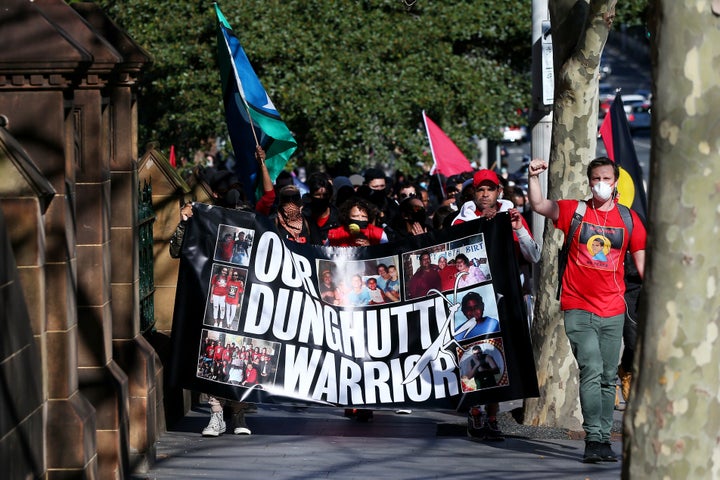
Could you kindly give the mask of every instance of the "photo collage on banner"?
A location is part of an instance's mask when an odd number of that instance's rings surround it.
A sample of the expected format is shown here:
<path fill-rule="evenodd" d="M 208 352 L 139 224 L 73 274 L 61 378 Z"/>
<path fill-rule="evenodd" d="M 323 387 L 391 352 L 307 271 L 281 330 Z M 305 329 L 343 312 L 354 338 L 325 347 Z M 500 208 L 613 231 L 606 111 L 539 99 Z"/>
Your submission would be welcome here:
<path fill-rule="evenodd" d="M 239 324 L 238 311 L 243 299 L 247 276 L 247 268 L 249 264 L 249 253 L 251 249 L 255 231 L 249 229 L 221 224 L 218 229 L 211 277 L 203 324 L 210 327 L 237 331 Z"/>
<path fill-rule="evenodd" d="M 451 327 L 451 335 L 455 345 L 460 370 L 462 390 L 468 392 L 508 385 L 509 381 L 507 372 L 497 304 L 483 236 L 479 234 L 427 249 L 410 252 L 403 255 L 403 273 L 405 280 L 405 294 L 408 299 L 422 297 L 433 291 L 444 292 L 448 303 L 459 307 L 455 311 Z"/>
<path fill-rule="evenodd" d="M 279 343 L 246 337 L 229 333 L 203 329 L 201 343 L 198 358 L 197 377 L 226 384 L 253 388 L 273 384 L 277 370 L 278 357 L 280 345 Z"/>
<path fill-rule="evenodd" d="M 197 377 L 231 385 L 250 387 L 260 386 L 273 383 L 277 368 L 277 356 L 280 347 L 279 343 L 245 337 L 222 331 L 203 329 L 198 359 Z M 238 331 L 241 313 L 240 308 L 246 288 L 249 261 L 255 233 L 252 229 L 220 224 L 215 244 L 210 283 L 204 312 L 203 325 L 215 329 Z"/>
<path fill-rule="evenodd" d="M 334 260 L 317 259 L 317 271 L 319 272 L 318 287 L 322 300 L 326 303 L 333 306 L 356 307 L 387 304 L 400 301 L 400 285 L 397 255 L 378 259 L 357 261 L 352 261 L 341 258 Z"/>
<path fill-rule="evenodd" d="M 322 300 L 328 304 L 341 307 L 362 307 L 425 298 L 431 295 L 442 293 L 448 305 L 457 304 L 459 308 L 455 312 L 450 328 L 450 333 L 460 369 L 462 389 L 465 393 L 509 384 L 497 305 L 483 235 L 479 234 L 396 256 L 367 260 L 317 260 L 318 287 Z"/>

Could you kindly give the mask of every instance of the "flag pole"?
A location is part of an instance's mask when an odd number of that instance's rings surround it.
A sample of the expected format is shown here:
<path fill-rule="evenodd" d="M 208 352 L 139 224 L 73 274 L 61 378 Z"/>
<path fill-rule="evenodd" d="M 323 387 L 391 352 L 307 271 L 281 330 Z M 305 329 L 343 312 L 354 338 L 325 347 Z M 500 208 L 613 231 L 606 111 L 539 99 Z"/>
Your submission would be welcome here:
<path fill-rule="evenodd" d="M 255 127 L 250 113 L 249 105 L 245 102 L 243 101 L 244 104 L 246 108 L 247 113 L 251 131 L 252 131 L 254 139 L 256 143 L 256 147 L 261 145 L 260 144 L 255 131 Z"/>

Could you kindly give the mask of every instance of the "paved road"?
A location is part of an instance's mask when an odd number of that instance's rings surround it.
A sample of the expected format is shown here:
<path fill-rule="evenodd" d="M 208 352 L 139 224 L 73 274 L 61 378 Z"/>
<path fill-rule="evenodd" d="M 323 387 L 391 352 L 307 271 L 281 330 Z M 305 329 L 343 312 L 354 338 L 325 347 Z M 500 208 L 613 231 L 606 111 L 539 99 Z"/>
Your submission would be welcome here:
<path fill-rule="evenodd" d="M 345 418 L 341 409 L 323 408 L 300 409 L 260 405 L 257 413 L 247 416 L 253 436 L 223 435 L 217 438 L 204 438 L 199 434 L 209 418 L 207 408 L 196 408 L 161 438 L 157 445 L 157 461 L 148 474 L 136 475 L 133 479 L 228 479 L 232 478 L 285 480 L 334 479 L 350 480 L 497 479 L 557 480 L 561 479 L 596 480 L 620 479 L 621 463 L 582 464 L 580 460 L 585 442 L 557 429 L 534 429 L 522 426 L 522 433 L 514 434 L 499 442 L 483 442 L 466 437 L 465 417 L 454 412 L 415 411 L 409 415 L 399 415 L 391 411 L 376 412 L 373 423 L 361 423 Z M 503 419 L 509 417 L 509 410 L 519 405 L 509 402 L 501 405 Z M 620 452 L 620 442 L 614 444 L 615 452 Z M 622 417 L 617 411 L 616 421 Z"/>

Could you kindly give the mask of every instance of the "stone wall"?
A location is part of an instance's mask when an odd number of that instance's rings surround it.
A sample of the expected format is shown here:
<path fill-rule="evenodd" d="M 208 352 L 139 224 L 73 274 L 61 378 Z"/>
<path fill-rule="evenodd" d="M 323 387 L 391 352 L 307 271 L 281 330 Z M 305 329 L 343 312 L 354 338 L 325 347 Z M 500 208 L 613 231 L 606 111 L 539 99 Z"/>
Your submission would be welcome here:
<path fill-rule="evenodd" d="M 5 0 L 0 11 L 0 114 L 7 119 L 0 146 L 0 204 L 6 223 L 0 233 L 2 266 L 2 308 L 12 313 L 3 331 L 2 372 L 23 371 L 28 374 L 14 375 L 0 406 L 0 452 L 13 455 L 13 469 L 6 478 L 127 478 L 131 472 L 144 471 L 154 460 L 154 446 L 162 423 L 162 367 L 154 350 L 139 332 L 138 295 L 137 185 L 137 110 L 135 92 L 137 78 L 152 59 L 94 4 L 78 2 L 70 6 L 61 0 Z"/>

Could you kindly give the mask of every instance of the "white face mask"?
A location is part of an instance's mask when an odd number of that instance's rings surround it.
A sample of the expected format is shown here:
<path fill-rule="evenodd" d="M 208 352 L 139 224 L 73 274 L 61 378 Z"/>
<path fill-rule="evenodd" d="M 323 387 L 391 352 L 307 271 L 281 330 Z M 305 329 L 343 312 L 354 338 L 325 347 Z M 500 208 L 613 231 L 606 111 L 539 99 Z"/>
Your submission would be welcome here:
<path fill-rule="evenodd" d="M 605 201 L 609 200 L 611 198 L 613 190 L 611 186 L 604 182 L 599 182 L 592 187 L 592 191 L 594 195 L 598 200 Z"/>

